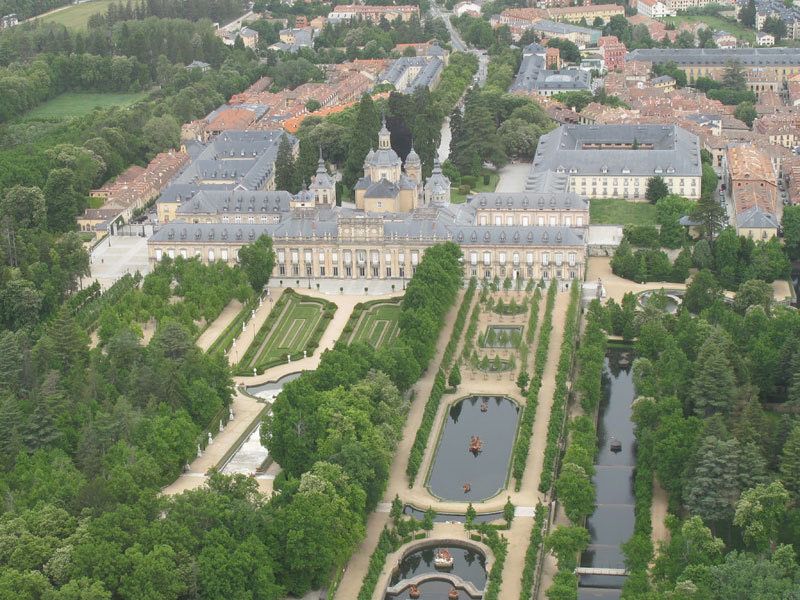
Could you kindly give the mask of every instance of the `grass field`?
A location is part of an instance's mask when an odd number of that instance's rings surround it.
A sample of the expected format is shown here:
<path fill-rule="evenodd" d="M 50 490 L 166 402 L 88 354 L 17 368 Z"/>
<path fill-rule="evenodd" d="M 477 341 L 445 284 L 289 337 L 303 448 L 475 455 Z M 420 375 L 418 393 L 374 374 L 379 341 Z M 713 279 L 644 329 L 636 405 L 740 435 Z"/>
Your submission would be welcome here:
<path fill-rule="evenodd" d="M 633 202 L 620 199 L 590 199 L 590 223 L 594 225 L 602 224 L 625 225 L 656 225 L 656 206 L 646 202 Z"/>
<path fill-rule="evenodd" d="M 494 192 L 499 182 L 499 175 L 493 171 L 483 170 L 482 174 L 478 177 L 476 185 L 471 189 L 470 193 L 485 192 Z M 459 193 L 457 187 L 453 187 L 451 191 L 451 203 L 465 203 L 467 195 Z M 490 174 L 489 184 L 483 184 L 483 174 Z"/>
<path fill-rule="evenodd" d="M 284 304 L 275 308 L 280 310 L 276 320 L 269 317 L 239 365 L 248 371 L 257 368 L 260 372 L 266 365 L 285 361 L 287 353 L 295 358 L 305 350 L 322 321 L 325 302 L 297 294 L 291 293 Z M 283 296 L 290 294 L 287 290 Z"/>
<path fill-rule="evenodd" d="M 350 339 L 350 343 L 357 342 L 366 342 L 377 349 L 393 340 L 399 333 L 398 321 L 400 314 L 400 302 L 386 303 L 375 304 L 363 312 Z"/>
<path fill-rule="evenodd" d="M 97 107 L 103 108 L 113 106 L 126 107 L 148 96 L 146 91 L 138 93 L 64 93 L 42 104 L 25 114 L 23 118 L 27 120 L 32 119 L 42 119 L 65 118 L 81 116 L 88 114 Z"/>
<path fill-rule="evenodd" d="M 679 15 L 681 16 L 672 17 L 662 20 L 666 23 L 673 23 L 677 25 L 682 23 L 686 23 L 694 25 L 699 23 L 707 26 L 715 31 L 724 30 L 741 40 L 747 41 L 753 45 L 755 42 L 755 31 L 744 27 L 738 22 L 717 16 L 695 15 Z"/>
<path fill-rule="evenodd" d="M 46 22 L 60 23 L 71 29 L 80 29 L 86 27 L 89 17 L 98 13 L 106 13 L 108 6 L 116 0 L 92 0 L 79 4 L 70 6 L 62 10 L 40 17 L 39 20 Z"/>

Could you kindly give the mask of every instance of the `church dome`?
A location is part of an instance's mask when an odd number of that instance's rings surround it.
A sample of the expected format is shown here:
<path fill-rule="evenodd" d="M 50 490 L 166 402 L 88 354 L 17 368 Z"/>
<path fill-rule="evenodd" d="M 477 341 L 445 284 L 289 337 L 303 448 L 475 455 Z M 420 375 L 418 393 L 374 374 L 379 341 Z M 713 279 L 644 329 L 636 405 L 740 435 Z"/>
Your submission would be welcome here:
<path fill-rule="evenodd" d="M 421 159 L 412 146 L 412 147 L 406 158 L 405 163 L 407 165 L 421 165 Z"/>

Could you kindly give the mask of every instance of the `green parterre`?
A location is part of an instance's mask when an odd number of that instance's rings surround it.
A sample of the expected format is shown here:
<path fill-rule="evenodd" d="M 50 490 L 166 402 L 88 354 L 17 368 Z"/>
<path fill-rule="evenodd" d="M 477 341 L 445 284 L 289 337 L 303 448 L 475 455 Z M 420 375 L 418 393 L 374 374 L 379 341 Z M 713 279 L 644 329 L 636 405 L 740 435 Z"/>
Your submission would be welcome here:
<path fill-rule="evenodd" d="M 329 322 L 336 310 L 336 305 L 331 302 L 298 294 L 291 289 L 287 289 L 276 303 L 265 322 L 239 362 L 239 370 L 248 374 L 254 369 L 259 372 L 286 361 L 288 354 L 294 360 L 303 357 L 303 352 L 310 354 L 315 350 Z"/>
<path fill-rule="evenodd" d="M 378 300 L 356 305 L 343 332 L 347 337 L 349 343 L 362 342 L 370 344 L 373 348 L 378 349 L 387 344 L 391 343 L 397 336 L 399 332 L 399 320 L 401 312 L 401 299 L 394 300 Z"/>

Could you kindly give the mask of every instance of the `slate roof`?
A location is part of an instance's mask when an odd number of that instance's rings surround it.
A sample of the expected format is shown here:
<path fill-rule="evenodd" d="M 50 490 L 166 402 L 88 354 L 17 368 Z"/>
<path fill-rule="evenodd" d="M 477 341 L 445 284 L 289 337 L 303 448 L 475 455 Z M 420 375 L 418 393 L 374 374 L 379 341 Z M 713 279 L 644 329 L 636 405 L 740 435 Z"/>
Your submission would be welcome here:
<path fill-rule="evenodd" d="M 742 48 L 720 49 L 699 48 L 681 49 L 636 49 L 628 53 L 626 57 L 626 61 L 645 61 L 660 64 L 668 62 L 674 62 L 679 65 L 687 65 L 692 64 L 713 66 L 717 65 L 722 66 L 731 61 L 736 61 L 745 66 L 784 66 L 800 64 L 800 48 Z"/>
<path fill-rule="evenodd" d="M 753 206 L 748 209 L 736 215 L 737 227 L 742 228 L 772 228 L 777 229 L 779 224 L 773 215 L 764 211 L 759 206 Z"/>
<path fill-rule="evenodd" d="M 200 190 L 192 197 L 184 201 L 177 210 L 178 215 L 204 214 L 245 213 L 264 214 L 282 213 L 289 210 L 291 195 L 288 191 L 236 191 L 232 192 L 220 190 Z"/>
<path fill-rule="evenodd" d="M 395 184 L 389 181 L 385 178 L 381 178 L 378 182 L 372 183 L 367 187 L 365 194 L 365 198 L 395 198 L 399 193 L 400 188 Z"/>
<path fill-rule="evenodd" d="M 700 147 L 698 137 L 675 125 L 564 125 L 540 137 L 531 172 L 554 171 L 558 174 L 580 175 L 601 174 L 639 176 L 701 176 Z M 582 145 L 588 143 L 600 144 L 631 143 L 635 140 L 642 144 L 652 144 L 653 149 L 583 149 Z"/>
<path fill-rule="evenodd" d="M 589 201 L 573 192 L 526 191 L 513 193 L 478 193 L 473 195 L 468 199 L 468 203 L 477 209 L 485 209 L 500 208 L 508 210 L 527 209 L 550 210 L 554 209 L 563 210 L 589 210 Z"/>
<path fill-rule="evenodd" d="M 586 71 L 575 69 L 550 70 L 545 68 L 545 58 L 536 54 L 524 55 L 515 79 L 510 88 L 510 92 L 520 91 L 527 92 L 550 90 L 568 91 L 575 90 L 591 90 L 591 74 Z"/>

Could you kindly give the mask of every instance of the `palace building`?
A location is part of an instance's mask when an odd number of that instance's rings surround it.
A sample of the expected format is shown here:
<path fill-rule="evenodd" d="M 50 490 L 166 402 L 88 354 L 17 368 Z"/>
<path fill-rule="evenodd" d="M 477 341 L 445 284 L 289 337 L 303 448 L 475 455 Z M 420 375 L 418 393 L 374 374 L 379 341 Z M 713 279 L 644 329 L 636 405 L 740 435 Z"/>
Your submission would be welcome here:
<path fill-rule="evenodd" d="M 699 141 L 697 136 L 675 125 L 564 125 L 540 137 L 526 188 L 531 191 L 546 191 L 569 190 L 587 198 L 622 198 L 634 200 L 644 199 L 649 178 L 661 176 L 671 192 L 692 199 L 700 198 L 702 170 Z"/>
<path fill-rule="evenodd" d="M 404 163 L 390 145 L 389 132 L 384 124 L 379 136 L 379 146 L 365 158 L 364 175 L 355 186 L 355 203 L 337 207 L 334 178 L 329 174 L 321 156 L 311 185 L 297 194 L 277 190 L 207 189 L 182 183 L 167 189 L 158 203 L 169 208 L 170 217 L 148 241 L 149 260 L 156 262 L 168 257 L 197 257 L 204 262 L 222 260 L 235 265 L 239 249 L 262 235 L 270 235 L 277 256 L 273 277 L 288 283 L 307 278 L 407 280 L 412 277 L 426 247 L 446 241 L 458 243 L 463 251 L 465 277 L 568 280 L 584 277 L 589 206 L 586 199 L 569 190 L 474 194 L 463 205 L 450 203 L 450 183 L 436 160 L 430 178 L 423 180 L 421 159 L 412 149 Z"/>

